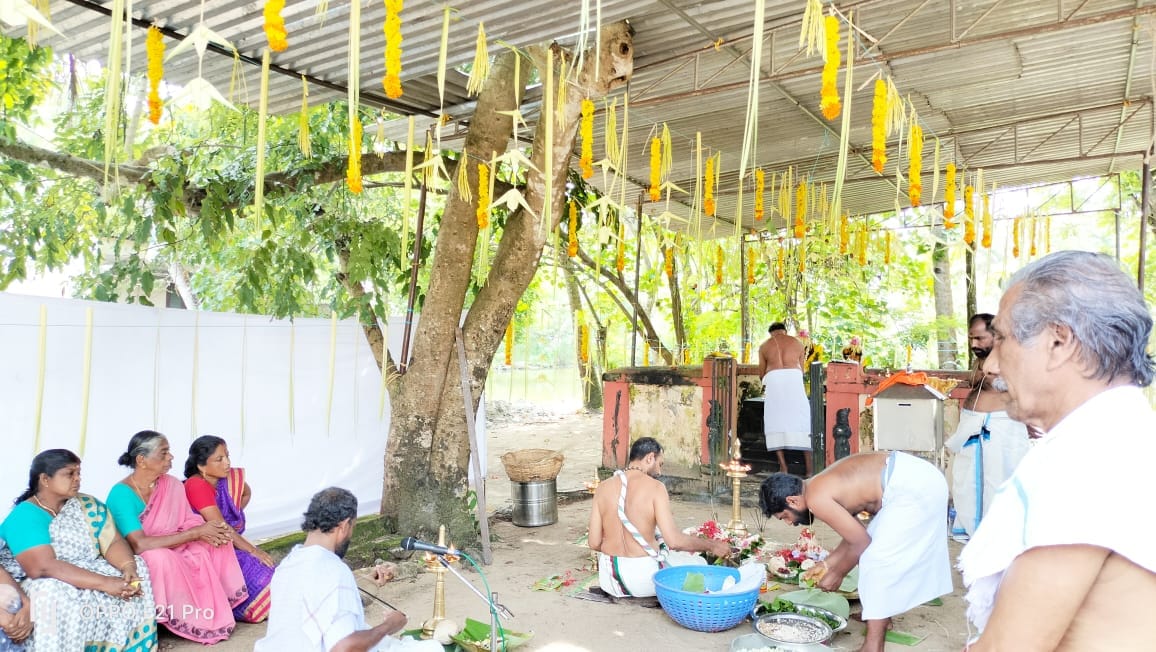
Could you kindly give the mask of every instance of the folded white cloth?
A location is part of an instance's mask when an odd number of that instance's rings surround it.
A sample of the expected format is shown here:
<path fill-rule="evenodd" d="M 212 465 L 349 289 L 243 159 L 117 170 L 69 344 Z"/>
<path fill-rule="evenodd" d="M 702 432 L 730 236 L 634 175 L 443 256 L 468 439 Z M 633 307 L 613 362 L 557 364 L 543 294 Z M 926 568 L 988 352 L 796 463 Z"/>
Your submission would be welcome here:
<path fill-rule="evenodd" d="M 999 492 L 973 537 L 960 555 L 959 564 L 967 588 L 968 618 L 982 632 L 995 605 L 1003 575 L 1021 553 L 1035 547 L 1082 544 L 1107 548 L 1149 571 L 1156 572 L 1156 522 L 1136 512 L 1136 503 L 1150 493 L 1151 462 L 1156 456 L 1156 418 L 1141 389 L 1132 385 L 1103 391 L 1071 412 L 1031 449 Z M 1111 464 L 1094 465 L 1090 457 L 1096 451 L 1111 452 Z"/>

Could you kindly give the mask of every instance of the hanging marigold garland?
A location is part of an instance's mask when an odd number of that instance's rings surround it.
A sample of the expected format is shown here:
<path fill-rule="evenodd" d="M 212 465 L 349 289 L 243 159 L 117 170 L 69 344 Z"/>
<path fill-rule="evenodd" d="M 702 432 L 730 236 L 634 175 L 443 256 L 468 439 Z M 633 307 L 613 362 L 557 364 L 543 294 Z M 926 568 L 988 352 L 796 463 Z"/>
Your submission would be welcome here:
<path fill-rule="evenodd" d="M 589 350 L 589 327 L 584 323 L 579 324 L 579 337 L 580 343 L 579 356 L 582 364 L 588 364 L 590 359 Z"/>
<path fill-rule="evenodd" d="M 892 245 L 893 237 L 891 231 L 887 231 L 885 237 L 884 262 L 885 265 L 890 265 L 892 260 Z"/>
<path fill-rule="evenodd" d="M 846 214 L 840 215 L 839 230 L 839 251 L 840 255 L 845 255 L 848 253 L 850 238 L 849 218 Z"/>
<path fill-rule="evenodd" d="M 386 14 L 383 29 L 385 36 L 385 73 L 383 84 L 387 97 L 394 99 L 400 98 L 403 93 L 400 76 L 401 70 L 401 22 L 400 13 L 403 7 L 403 0 L 384 0 Z"/>
<path fill-rule="evenodd" d="M 785 256 L 784 249 L 781 243 L 780 243 L 776 251 L 775 268 L 776 278 L 780 281 L 784 280 L 785 271 L 784 269 L 785 265 L 784 258 Z"/>
<path fill-rule="evenodd" d="M 875 80 L 872 113 L 872 164 L 875 171 L 882 174 L 887 159 L 886 152 L 886 131 L 888 111 L 888 100 L 889 96 L 887 82 L 881 77 Z"/>
<path fill-rule="evenodd" d="M 755 169 L 755 186 L 754 209 L 754 219 L 761 222 L 765 216 L 764 194 L 765 188 L 765 174 L 762 168 Z"/>
<path fill-rule="evenodd" d="M 575 257 L 578 253 L 578 209 L 577 202 L 571 201 L 569 205 L 568 238 L 568 246 L 567 251 L 568 257 Z"/>
<path fill-rule="evenodd" d="M 965 234 L 964 235 L 964 241 L 969 246 L 974 244 L 976 235 L 976 225 L 974 205 L 974 187 L 968 184 L 964 189 Z M 986 197 L 984 200 L 986 209 Z"/>
<path fill-rule="evenodd" d="M 981 244 L 985 249 L 990 249 L 992 245 L 992 235 L 993 227 L 992 216 L 990 208 L 990 194 L 984 194 L 982 197 L 982 221 L 983 231 Z"/>
<path fill-rule="evenodd" d="M 1029 256 L 1034 257 L 1037 255 L 1037 218 L 1033 217 L 1028 219 L 1028 227 L 1030 230 L 1030 235 Z"/>
<path fill-rule="evenodd" d="M 504 341 L 505 348 L 504 353 L 504 361 L 506 366 L 512 366 L 512 359 L 514 340 L 514 322 L 512 317 L 505 332 Z"/>
<path fill-rule="evenodd" d="M 673 247 L 669 245 L 663 248 L 664 264 L 664 272 L 667 278 L 672 278 L 674 271 L 674 266 Z"/>
<path fill-rule="evenodd" d="M 661 198 L 661 165 L 662 155 L 660 138 L 656 137 L 651 139 L 650 148 L 650 184 L 648 189 L 650 202 L 658 202 Z"/>
<path fill-rule="evenodd" d="M 619 222 L 617 248 L 615 265 L 616 269 L 620 274 L 624 271 L 625 265 L 625 231 L 624 222 L 620 217 Z"/>
<path fill-rule="evenodd" d="M 956 176 L 957 171 L 954 163 L 948 163 L 946 167 L 945 191 L 944 193 L 945 203 L 943 211 L 944 223 L 944 227 L 949 230 L 954 228 L 955 224 Z M 965 196 L 965 214 L 966 210 L 967 199 Z"/>
<path fill-rule="evenodd" d="M 478 179 L 478 202 L 476 212 L 476 217 L 479 230 L 483 230 L 489 226 L 489 207 L 490 203 L 489 180 L 490 171 L 489 166 L 485 163 L 477 163 Z"/>
<path fill-rule="evenodd" d="M 594 172 L 593 163 L 593 127 L 595 106 L 591 99 L 582 99 L 581 106 L 580 133 L 581 137 L 581 154 L 579 162 L 582 178 L 587 179 L 592 177 Z"/>
<path fill-rule="evenodd" d="M 807 195 L 808 197 L 807 185 L 805 181 L 801 181 L 796 188 L 793 234 L 796 239 L 802 239 L 805 235 L 806 230 L 805 219 L 807 207 Z"/>
<path fill-rule="evenodd" d="M 754 256 L 748 255 L 747 260 L 747 281 L 748 285 L 754 285 L 755 281 L 755 261 Z"/>
<path fill-rule="evenodd" d="M 162 115 L 163 103 L 159 95 L 159 85 L 163 76 L 163 58 L 165 47 L 162 34 L 156 26 L 150 26 L 147 32 L 146 41 L 147 63 L 147 74 L 149 87 L 147 101 L 149 112 L 149 120 L 154 124 L 158 124 Z"/>
<path fill-rule="evenodd" d="M 352 124 L 348 150 L 347 183 L 351 192 L 358 194 L 363 191 L 361 171 L 362 138 L 363 128 L 359 117 L 355 116 Z"/>
<path fill-rule="evenodd" d="M 1021 237 L 1022 217 L 1017 217 L 1013 219 L 1012 229 L 1013 233 L 1012 235 L 1013 239 L 1012 254 L 1013 258 L 1019 258 L 1021 250 Z"/>
<path fill-rule="evenodd" d="M 285 0 L 266 0 L 263 13 L 264 19 L 264 29 L 268 42 L 270 50 L 274 52 L 281 52 L 287 49 L 288 45 L 287 38 L 287 31 L 281 13 L 285 5 Z"/>
<path fill-rule="evenodd" d="M 839 24 L 838 18 L 829 14 L 824 20 L 825 47 L 824 51 L 824 64 L 821 77 L 821 95 L 820 108 L 824 117 L 829 120 L 833 120 L 839 116 L 842 108 L 838 92 L 837 82 L 838 72 L 841 62 Z"/>
<path fill-rule="evenodd" d="M 1052 249 L 1051 240 L 1051 215 L 1045 218 L 1044 230 L 1045 228 L 1045 253 L 1051 253 Z"/>
<path fill-rule="evenodd" d="M 908 193 L 913 207 L 921 206 L 921 198 L 922 186 L 921 179 L 923 136 L 922 130 L 913 117 L 909 134 L 909 158 Z"/>
<path fill-rule="evenodd" d="M 716 209 L 716 204 L 714 196 L 715 174 L 715 158 L 712 156 L 705 161 L 704 182 L 704 211 L 707 216 L 715 217 Z"/>
<path fill-rule="evenodd" d="M 858 249 L 857 253 L 858 263 L 861 267 L 867 265 L 867 257 L 869 242 L 869 234 L 866 222 L 860 225 L 860 235 L 858 243 Z"/>
<path fill-rule="evenodd" d="M 721 285 L 723 281 L 724 259 L 724 253 L 721 245 L 717 245 L 716 251 L 715 270 L 715 285 Z"/>

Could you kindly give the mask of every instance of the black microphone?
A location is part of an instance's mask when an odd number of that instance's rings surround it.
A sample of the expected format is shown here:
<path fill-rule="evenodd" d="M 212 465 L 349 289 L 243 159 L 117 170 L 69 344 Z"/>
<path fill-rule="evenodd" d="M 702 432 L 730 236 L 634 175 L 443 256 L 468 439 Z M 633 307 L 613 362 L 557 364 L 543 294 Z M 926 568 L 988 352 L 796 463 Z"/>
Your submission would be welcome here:
<path fill-rule="evenodd" d="M 451 548 L 437 545 L 418 540 L 417 538 L 411 536 L 403 539 L 400 544 L 400 548 L 404 550 L 428 552 L 437 555 L 452 555 L 457 553 Z"/>

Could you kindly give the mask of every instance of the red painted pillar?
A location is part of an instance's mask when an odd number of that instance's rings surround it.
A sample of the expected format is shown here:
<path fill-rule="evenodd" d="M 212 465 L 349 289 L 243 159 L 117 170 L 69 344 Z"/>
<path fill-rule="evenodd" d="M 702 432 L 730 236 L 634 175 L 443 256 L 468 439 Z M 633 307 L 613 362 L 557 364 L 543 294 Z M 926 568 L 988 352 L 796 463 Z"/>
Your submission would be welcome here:
<path fill-rule="evenodd" d="M 622 468 L 626 466 L 629 449 L 631 442 L 629 426 L 630 383 L 624 374 L 613 380 L 604 380 L 603 385 L 604 410 L 602 435 L 602 466 L 606 468 Z"/>
<path fill-rule="evenodd" d="M 832 429 L 836 422 L 837 410 L 850 407 L 850 424 L 852 435 L 849 443 L 852 455 L 859 452 L 859 397 L 864 391 L 864 380 L 861 366 L 857 364 L 832 362 L 827 365 L 826 404 L 826 431 L 824 435 L 826 443 L 826 465 L 835 463 Z"/>

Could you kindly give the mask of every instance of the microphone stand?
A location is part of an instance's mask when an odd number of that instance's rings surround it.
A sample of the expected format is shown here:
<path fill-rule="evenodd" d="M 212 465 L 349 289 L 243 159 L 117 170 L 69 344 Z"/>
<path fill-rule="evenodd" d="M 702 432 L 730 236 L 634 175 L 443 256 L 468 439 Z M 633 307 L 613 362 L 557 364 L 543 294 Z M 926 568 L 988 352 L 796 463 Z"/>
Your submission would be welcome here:
<path fill-rule="evenodd" d="M 451 565 L 444 555 L 438 555 L 436 560 L 456 577 L 476 595 L 486 603 L 489 608 L 490 620 L 490 628 L 489 651 L 497 652 L 497 633 L 499 625 L 499 614 L 504 618 L 509 619 L 515 617 L 506 607 L 496 601 L 497 593 L 491 592 L 487 595 L 478 589 Z"/>

